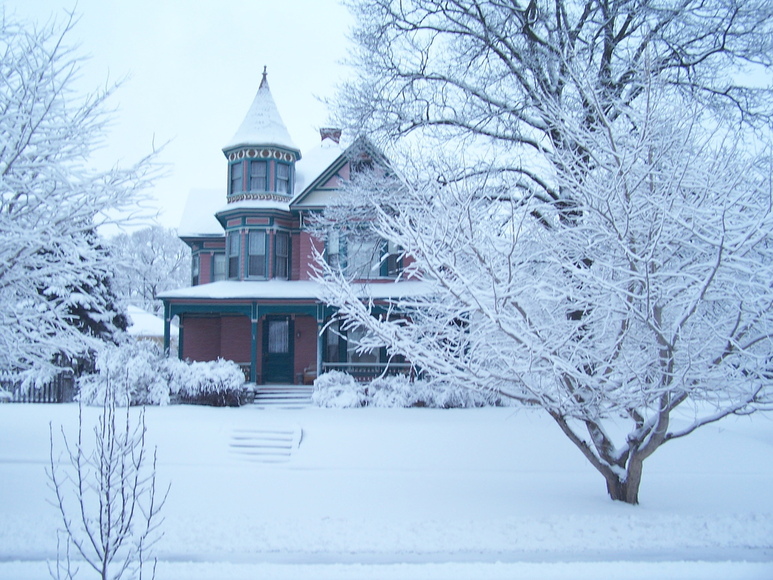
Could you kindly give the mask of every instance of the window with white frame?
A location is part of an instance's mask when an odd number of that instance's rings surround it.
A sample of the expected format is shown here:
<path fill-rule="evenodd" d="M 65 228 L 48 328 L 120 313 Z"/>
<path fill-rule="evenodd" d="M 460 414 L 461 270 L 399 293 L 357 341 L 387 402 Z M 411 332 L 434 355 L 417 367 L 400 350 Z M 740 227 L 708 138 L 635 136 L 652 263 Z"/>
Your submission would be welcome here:
<path fill-rule="evenodd" d="M 266 277 L 266 231 L 254 230 L 249 232 L 248 255 L 248 277 Z"/>

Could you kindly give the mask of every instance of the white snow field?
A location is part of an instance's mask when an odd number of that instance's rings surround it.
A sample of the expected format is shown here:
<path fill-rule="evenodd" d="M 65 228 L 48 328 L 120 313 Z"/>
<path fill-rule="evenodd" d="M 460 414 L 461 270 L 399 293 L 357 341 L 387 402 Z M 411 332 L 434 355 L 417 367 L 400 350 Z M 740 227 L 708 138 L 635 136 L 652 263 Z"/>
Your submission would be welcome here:
<path fill-rule="evenodd" d="M 164 536 L 157 547 L 159 580 L 170 579 L 495 579 L 772 579 L 773 568 L 773 416 L 729 419 L 706 427 L 657 451 L 646 463 L 639 507 L 609 501 L 601 478 L 548 418 L 536 411 L 501 408 L 446 410 L 414 409 L 276 409 L 170 406 L 147 408 L 148 435 L 159 452 L 158 477 L 173 484 L 164 512 Z M 55 559 L 58 512 L 46 501 L 53 498 L 45 473 L 49 450 L 49 422 L 73 435 L 77 428 L 78 405 L 26 405 L 0 404 L 0 578 L 19 580 L 48 577 L 46 560 Z M 287 430 L 301 436 L 300 443 L 284 463 L 261 463 L 245 453 L 252 449 L 233 446 L 255 430 Z M 98 408 L 86 408 L 87 421 L 97 416 Z M 94 577 L 82 569 L 81 578 Z"/>

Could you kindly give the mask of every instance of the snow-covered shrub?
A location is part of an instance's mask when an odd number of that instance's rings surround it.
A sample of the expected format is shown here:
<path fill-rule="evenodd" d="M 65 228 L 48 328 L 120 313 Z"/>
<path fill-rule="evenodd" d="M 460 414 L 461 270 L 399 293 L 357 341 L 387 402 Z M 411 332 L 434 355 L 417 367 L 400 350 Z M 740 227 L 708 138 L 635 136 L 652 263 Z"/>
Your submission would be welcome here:
<path fill-rule="evenodd" d="M 316 406 L 342 408 L 369 406 L 391 408 L 420 407 L 439 408 L 467 408 L 489 406 L 504 406 L 508 403 L 495 393 L 483 393 L 455 384 L 415 380 L 403 375 L 380 377 L 368 384 L 358 383 L 350 375 L 337 371 L 331 371 L 320 376 L 315 382 L 311 400 Z"/>
<path fill-rule="evenodd" d="M 499 406 L 503 404 L 497 393 L 476 391 L 457 384 L 445 383 L 434 383 L 432 384 L 424 383 L 421 393 L 424 398 L 426 406 L 436 408 L 469 408 L 491 406 Z"/>
<path fill-rule="evenodd" d="M 165 357 L 158 345 L 149 341 L 130 340 L 118 346 L 107 345 L 97 353 L 96 364 L 97 372 L 79 378 L 80 400 L 87 404 L 101 404 L 105 396 L 105 389 L 110 388 L 119 404 L 140 405 L 163 405 L 170 403 L 170 395 L 176 395 L 180 402 L 222 406 L 237 406 L 249 401 L 252 392 L 244 386 L 244 374 L 235 362 L 220 360 L 208 362 L 188 362 Z"/>
<path fill-rule="evenodd" d="M 411 382 L 409 378 L 402 375 L 396 376 L 381 377 L 374 380 L 368 385 L 367 391 L 370 397 L 372 406 L 379 407 L 397 407 L 430 406 L 426 404 L 425 382 L 417 381 Z"/>
<path fill-rule="evenodd" d="M 501 405 L 499 398 L 495 393 L 483 393 L 471 390 L 462 386 L 446 383 L 431 383 L 420 380 L 411 380 L 403 375 L 398 375 L 378 378 L 372 381 L 368 387 L 367 391 L 374 407 L 419 407 L 442 408 L 464 408 Z"/>
<path fill-rule="evenodd" d="M 167 366 L 171 393 L 178 396 L 181 402 L 201 404 L 216 406 L 238 406 L 249 401 L 252 391 L 244 385 L 244 376 L 239 366 L 234 362 L 221 359 L 205 362 L 186 362 L 175 359 L 168 359 Z"/>
<path fill-rule="evenodd" d="M 156 344 L 149 341 L 138 341 L 130 340 L 118 346 L 107 344 L 96 354 L 96 373 L 82 376 L 78 380 L 80 400 L 87 404 L 101 404 L 105 399 L 105 389 L 111 389 L 118 404 L 141 405 L 163 405 L 169 403 L 169 389 L 167 376 L 163 369 L 165 360 L 162 351 Z"/>
<path fill-rule="evenodd" d="M 366 406 L 369 401 L 366 391 L 366 386 L 356 382 L 352 376 L 339 371 L 330 371 L 317 378 L 314 382 L 314 389 L 312 395 L 312 401 L 316 406 L 334 408 L 348 408 Z"/>

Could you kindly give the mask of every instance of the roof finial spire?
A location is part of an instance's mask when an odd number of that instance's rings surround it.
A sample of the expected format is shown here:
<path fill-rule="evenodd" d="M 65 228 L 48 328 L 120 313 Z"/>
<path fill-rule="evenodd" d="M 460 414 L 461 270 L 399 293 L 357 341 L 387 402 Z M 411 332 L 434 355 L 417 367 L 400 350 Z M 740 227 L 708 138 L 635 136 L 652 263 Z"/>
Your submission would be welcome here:
<path fill-rule="evenodd" d="M 267 67 L 265 64 L 264 67 L 262 74 L 262 79 L 259 88 L 262 88 L 267 82 Z"/>

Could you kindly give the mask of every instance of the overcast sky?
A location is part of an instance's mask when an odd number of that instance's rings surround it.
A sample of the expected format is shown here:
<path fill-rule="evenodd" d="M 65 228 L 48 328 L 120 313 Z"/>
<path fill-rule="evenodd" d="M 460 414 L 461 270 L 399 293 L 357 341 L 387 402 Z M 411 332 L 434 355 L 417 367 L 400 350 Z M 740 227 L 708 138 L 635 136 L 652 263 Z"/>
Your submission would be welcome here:
<path fill-rule="evenodd" d="M 319 142 L 318 127 L 328 125 L 329 113 L 318 98 L 331 97 L 348 72 L 341 62 L 346 57 L 351 16 L 336 0 L 78 0 L 76 11 L 81 17 L 70 39 L 81 44 L 81 53 L 90 56 L 84 67 L 83 82 L 89 87 L 100 87 L 107 81 L 129 77 L 111 102 L 118 109 L 107 147 L 96 156 L 99 164 L 135 161 L 152 150 L 152 145 L 170 141 L 160 159 L 169 164 L 169 176 L 160 181 L 153 191 L 162 212 L 159 220 L 163 225 L 177 227 L 188 192 L 193 188 L 221 188 L 225 196 L 226 162 L 221 149 L 237 130 L 257 90 L 264 64 L 268 67 L 268 79 L 275 101 L 292 137 L 302 152 Z M 44 22 L 53 16 L 61 18 L 75 6 L 75 0 L 2 0 L 7 12 Z"/>

